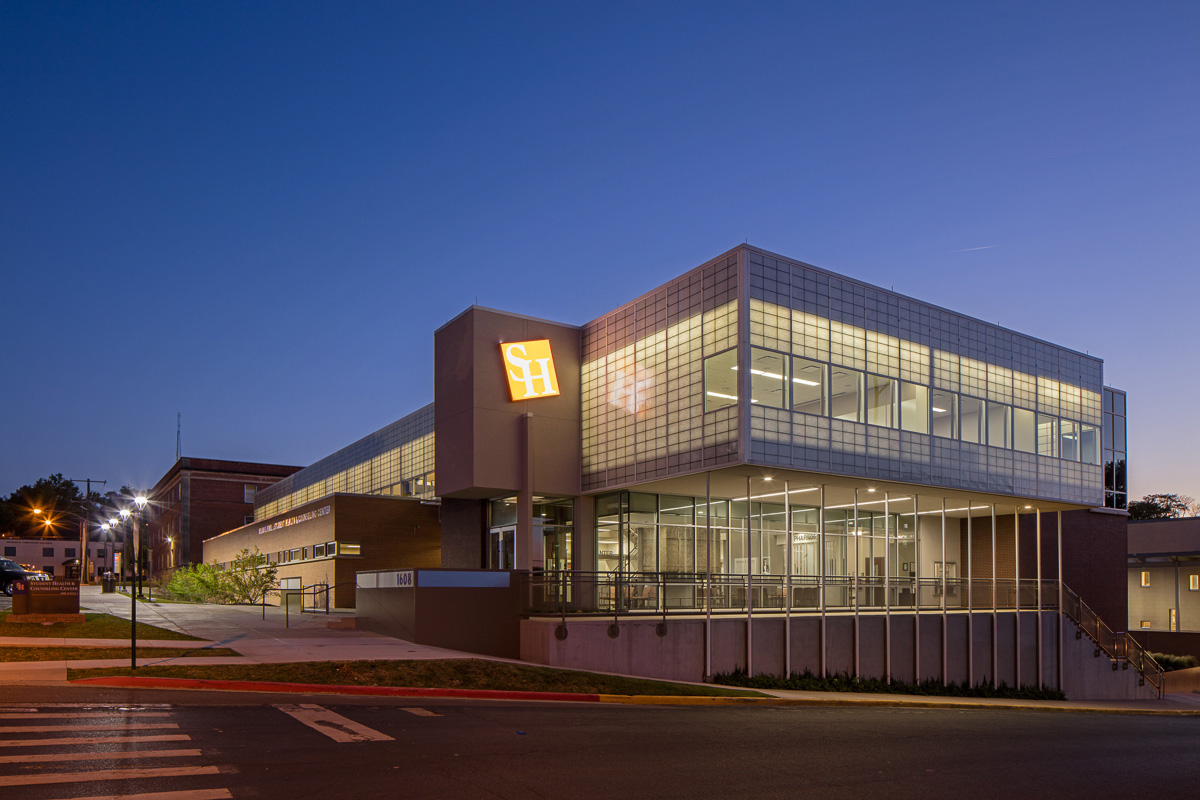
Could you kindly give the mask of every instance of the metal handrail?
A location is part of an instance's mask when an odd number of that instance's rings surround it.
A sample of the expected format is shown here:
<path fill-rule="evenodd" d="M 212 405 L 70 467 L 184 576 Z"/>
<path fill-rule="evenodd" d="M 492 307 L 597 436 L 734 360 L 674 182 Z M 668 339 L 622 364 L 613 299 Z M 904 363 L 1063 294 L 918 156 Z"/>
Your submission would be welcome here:
<path fill-rule="evenodd" d="M 1163 671 L 1155 661 L 1128 632 L 1113 632 L 1093 610 L 1072 590 L 1063 584 L 1063 612 L 1078 626 L 1079 630 L 1093 641 L 1098 649 L 1106 653 L 1115 663 L 1124 662 L 1133 667 L 1155 690 L 1157 697 L 1162 698 L 1164 690 Z"/>

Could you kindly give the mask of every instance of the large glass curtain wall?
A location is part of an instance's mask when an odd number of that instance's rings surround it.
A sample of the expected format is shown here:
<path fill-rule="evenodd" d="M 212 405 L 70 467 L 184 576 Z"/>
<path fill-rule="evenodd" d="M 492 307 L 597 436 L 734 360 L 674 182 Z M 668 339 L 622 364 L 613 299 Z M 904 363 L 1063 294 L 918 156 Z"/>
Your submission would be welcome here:
<path fill-rule="evenodd" d="M 817 580 L 823 575 L 839 580 L 854 577 L 916 577 L 916 545 L 917 523 L 910 498 L 841 504 L 824 509 L 825 553 L 820 554 L 821 506 L 800 500 L 820 501 L 819 487 L 792 489 L 790 504 L 770 500 L 715 498 L 706 506 L 705 498 L 620 491 L 596 499 L 597 563 L 600 572 L 630 574 L 655 572 L 693 575 L 709 571 L 707 543 L 712 542 L 711 571 L 719 575 L 786 575 L 788 531 L 785 507 L 791 514 L 792 575 Z"/>
<path fill-rule="evenodd" d="M 1095 465 L 1101 464 L 1101 427 L 938 388 L 754 347 L 749 349 L 751 404 L 902 430 Z M 737 350 L 731 349 L 707 358 L 704 365 L 705 411 L 736 405 L 739 397 Z M 1123 449 L 1123 418 L 1106 412 L 1104 430 L 1120 429 L 1120 443 L 1106 432 L 1104 452 Z M 1120 395 L 1123 410 L 1124 395 Z"/>

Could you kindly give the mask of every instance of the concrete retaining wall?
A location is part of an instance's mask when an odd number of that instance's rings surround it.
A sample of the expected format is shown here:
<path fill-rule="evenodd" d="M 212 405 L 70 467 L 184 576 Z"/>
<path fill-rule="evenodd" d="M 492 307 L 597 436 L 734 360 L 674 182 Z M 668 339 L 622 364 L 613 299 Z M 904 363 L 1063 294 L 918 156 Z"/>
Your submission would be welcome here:
<path fill-rule="evenodd" d="M 822 618 L 813 616 L 791 618 L 791 672 L 820 674 L 822 638 L 824 642 L 826 673 L 879 677 L 888 675 L 888 632 L 890 627 L 890 675 L 897 680 L 911 682 L 918 671 L 922 678 L 941 680 L 944 665 L 949 682 L 1016 684 L 1019 664 L 1021 686 L 1037 684 L 1038 642 L 1036 612 L 1021 612 L 1019 626 L 1016 612 L 947 614 L 943 616 L 902 614 L 827 616 L 822 637 Z M 521 659 L 535 663 L 665 679 L 700 681 L 706 676 L 706 620 L 700 617 L 676 618 L 621 618 L 612 637 L 612 618 L 568 618 L 566 639 L 556 639 L 557 619 L 535 618 L 521 621 Z M 781 675 L 786 671 L 787 619 L 780 617 L 755 617 L 749 637 L 745 617 L 713 617 L 710 675 L 749 669 L 755 674 Z M 1115 671 L 1106 655 L 1094 656 L 1095 647 L 1086 636 L 1077 639 L 1075 626 L 1067 620 L 1063 638 L 1064 690 L 1071 699 L 1121 699 L 1153 697 L 1153 687 L 1139 685 L 1139 673 L 1119 665 Z M 1042 683 L 1049 687 L 1058 685 L 1058 615 L 1045 612 L 1042 619 Z"/>

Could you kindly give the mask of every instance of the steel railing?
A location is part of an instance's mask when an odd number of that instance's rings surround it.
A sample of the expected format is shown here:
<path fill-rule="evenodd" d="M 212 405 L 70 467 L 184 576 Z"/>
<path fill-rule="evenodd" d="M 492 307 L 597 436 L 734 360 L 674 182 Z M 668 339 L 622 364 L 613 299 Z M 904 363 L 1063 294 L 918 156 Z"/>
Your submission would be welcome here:
<path fill-rule="evenodd" d="M 1100 618 L 1075 592 L 1063 585 L 1063 612 L 1078 626 L 1079 634 L 1087 635 L 1096 645 L 1097 653 L 1103 652 L 1112 660 L 1114 669 L 1124 665 L 1132 667 L 1140 674 L 1142 681 L 1150 683 L 1159 698 L 1163 695 L 1163 671 L 1149 654 L 1126 632 L 1113 632 Z"/>
<path fill-rule="evenodd" d="M 783 575 L 742 575 L 671 572 L 592 572 L 573 570 L 553 570 L 524 573 L 523 614 L 586 613 L 659 613 L 744 612 L 748 610 L 809 612 L 870 610 L 922 611 L 959 610 L 1013 610 L 1018 607 L 1035 611 L 1038 606 L 1037 580 L 1027 580 L 955 579 L 865 576 L 793 576 L 789 582 Z M 1043 580 L 1041 609 L 1057 610 L 1057 583 Z"/>

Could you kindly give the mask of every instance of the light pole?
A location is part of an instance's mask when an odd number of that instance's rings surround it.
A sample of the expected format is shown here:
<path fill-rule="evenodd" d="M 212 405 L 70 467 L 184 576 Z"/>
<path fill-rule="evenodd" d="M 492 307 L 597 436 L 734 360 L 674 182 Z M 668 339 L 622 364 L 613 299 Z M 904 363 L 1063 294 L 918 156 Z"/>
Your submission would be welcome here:
<path fill-rule="evenodd" d="M 146 507 L 147 499 L 144 494 L 138 494 L 134 500 L 137 510 L 134 516 L 134 528 L 133 547 L 134 581 L 137 585 L 140 572 L 140 563 L 139 559 L 140 543 L 141 512 Z M 136 592 L 131 588 L 131 669 L 135 671 L 137 667 L 136 654 L 136 644 L 137 640 L 136 627 L 137 623 L 136 616 L 136 607 L 137 597 L 140 591 Z"/>
<path fill-rule="evenodd" d="M 36 507 L 33 511 L 34 516 L 38 518 L 47 529 L 52 530 L 55 523 L 55 514 L 75 518 L 80 524 L 80 540 L 82 547 L 82 552 L 79 557 L 79 580 L 81 585 L 86 582 L 86 574 L 88 535 L 88 529 L 89 519 L 85 516 L 69 511 L 62 511 L 44 510 Z"/>

